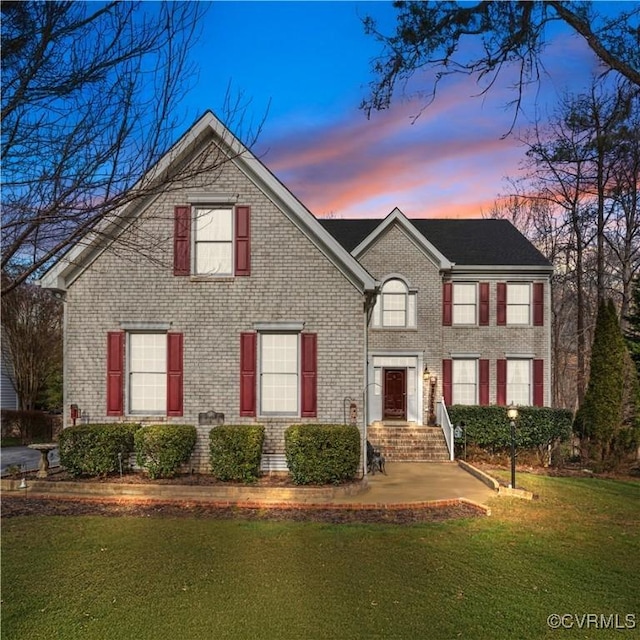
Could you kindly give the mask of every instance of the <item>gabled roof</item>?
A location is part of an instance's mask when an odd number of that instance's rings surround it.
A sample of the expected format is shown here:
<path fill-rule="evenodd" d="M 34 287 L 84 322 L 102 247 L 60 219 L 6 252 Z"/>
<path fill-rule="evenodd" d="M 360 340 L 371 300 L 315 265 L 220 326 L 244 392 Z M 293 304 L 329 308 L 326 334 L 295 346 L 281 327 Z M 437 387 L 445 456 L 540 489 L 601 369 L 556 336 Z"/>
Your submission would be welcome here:
<path fill-rule="evenodd" d="M 502 267 L 527 267 L 550 270 L 551 264 L 509 221 L 498 219 L 406 219 L 420 236 L 455 266 Z M 321 223 L 346 250 L 361 255 L 363 247 L 371 245 L 384 232 L 389 215 L 384 221 L 377 219 L 320 219 Z"/>
<path fill-rule="evenodd" d="M 263 192 L 360 291 L 374 291 L 377 283 L 364 267 L 325 229 L 308 209 L 238 140 L 211 112 L 207 110 L 158 162 L 144 179 L 147 183 L 160 176 L 175 164 L 181 162 L 198 151 L 205 140 L 212 140 L 248 178 Z M 66 254 L 55 263 L 40 279 L 41 287 L 63 290 L 89 266 L 127 227 L 123 220 L 133 222 L 150 204 L 148 199 L 127 210 L 119 211 L 112 217 L 103 221 L 98 230 L 89 232 Z"/>

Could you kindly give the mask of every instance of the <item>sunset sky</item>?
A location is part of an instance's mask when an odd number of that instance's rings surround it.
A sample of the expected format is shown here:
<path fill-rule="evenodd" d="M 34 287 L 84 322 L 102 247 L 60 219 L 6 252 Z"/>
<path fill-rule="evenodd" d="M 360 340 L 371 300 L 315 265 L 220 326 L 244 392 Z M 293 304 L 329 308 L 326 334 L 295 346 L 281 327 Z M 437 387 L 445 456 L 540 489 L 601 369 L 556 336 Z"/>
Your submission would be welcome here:
<path fill-rule="evenodd" d="M 377 19 L 380 31 L 390 34 L 395 26 L 395 11 L 388 2 L 231 2 L 215 2 L 208 10 L 193 56 L 200 75 L 182 105 L 190 122 L 210 108 L 224 120 L 223 101 L 228 87 L 246 103 L 245 121 L 265 122 L 254 152 L 314 214 L 344 217 L 384 217 L 397 205 L 408 217 L 476 217 L 488 213 L 497 195 L 508 190 L 502 178 L 515 175 L 525 152 L 514 135 L 503 137 L 510 129 L 514 113 L 504 107 L 515 95 L 509 88 L 516 75 L 506 73 L 486 97 L 475 97 L 480 90 L 475 81 L 459 75 L 441 86 L 435 102 L 412 124 L 422 103 L 396 100 L 388 111 L 374 113 L 369 121 L 359 106 L 372 79 L 370 62 L 381 50 L 374 38 L 366 35 L 360 18 L 370 14 Z M 587 86 L 597 62 L 582 40 L 565 29 L 550 33 L 544 60 L 548 73 L 539 87 L 531 87 L 525 96 L 524 112 L 517 124 L 524 127 L 537 116 L 545 117 L 563 91 L 577 92 Z"/>

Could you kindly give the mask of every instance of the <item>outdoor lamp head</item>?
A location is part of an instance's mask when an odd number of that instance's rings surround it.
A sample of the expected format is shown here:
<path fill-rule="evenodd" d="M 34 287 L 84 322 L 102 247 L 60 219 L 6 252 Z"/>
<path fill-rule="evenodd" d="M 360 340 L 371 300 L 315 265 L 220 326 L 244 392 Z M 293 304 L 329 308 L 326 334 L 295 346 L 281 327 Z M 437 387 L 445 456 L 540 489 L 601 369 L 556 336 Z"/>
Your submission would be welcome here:
<path fill-rule="evenodd" d="M 518 410 L 516 406 L 512 402 L 509 406 L 507 410 L 507 415 L 510 420 L 516 420 L 518 416 Z"/>

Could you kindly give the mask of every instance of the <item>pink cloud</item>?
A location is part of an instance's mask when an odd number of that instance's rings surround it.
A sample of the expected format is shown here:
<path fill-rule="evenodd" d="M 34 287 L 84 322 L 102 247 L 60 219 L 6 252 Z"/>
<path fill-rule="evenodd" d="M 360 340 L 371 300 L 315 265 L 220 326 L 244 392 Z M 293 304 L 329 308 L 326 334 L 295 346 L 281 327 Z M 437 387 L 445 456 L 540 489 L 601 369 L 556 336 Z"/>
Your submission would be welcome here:
<path fill-rule="evenodd" d="M 384 216 L 394 206 L 405 204 L 413 210 L 405 212 L 412 216 L 428 215 L 435 217 L 480 215 L 497 194 L 497 187 L 507 168 L 514 168 L 514 140 L 501 140 L 494 122 L 480 111 L 465 116 L 464 98 L 452 91 L 436 108 L 425 113 L 412 125 L 409 116 L 416 111 L 416 106 L 407 103 L 367 120 L 361 112 L 325 128 L 310 129 L 303 133 L 294 132 L 271 142 L 271 151 L 264 157 L 268 165 L 316 215 L 334 213 L 347 217 L 361 216 L 374 217 Z"/>
<path fill-rule="evenodd" d="M 479 86 L 463 77 L 448 78 L 432 104 L 420 114 L 422 103 L 415 101 L 396 101 L 388 111 L 374 113 L 369 121 L 361 111 L 352 111 L 332 122 L 326 117 L 322 124 L 308 126 L 301 131 L 293 126 L 268 143 L 270 149 L 264 159 L 272 171 L 317 215 L 336 214 L 345 217 L 383 217 L 396 205 L 411 217 L 478 217 L 488 212 L 504 187 L 504 177 L 516 175 L 525 151 L 513 136 L 504 137 L 512 125 L 513 111 L 503 108 L 514 96 L 509 87 L 512 69 L 501 84 L 495 87 L 485 96 L 478 98 Z M 550 43 L 546 60 L 550 60 L 553 89 L 566 85 L 566 65 L 578 73 L 573 78 L 574 85 L 587 80 L 593 63 L 580 39 L 563 37 Z M 530 86 L 524 93 L 525 105 L 531 118 L 541 104 L 554 102 L 552 95 Z M 528 125 L 525 118 L 518 125 Z"/>

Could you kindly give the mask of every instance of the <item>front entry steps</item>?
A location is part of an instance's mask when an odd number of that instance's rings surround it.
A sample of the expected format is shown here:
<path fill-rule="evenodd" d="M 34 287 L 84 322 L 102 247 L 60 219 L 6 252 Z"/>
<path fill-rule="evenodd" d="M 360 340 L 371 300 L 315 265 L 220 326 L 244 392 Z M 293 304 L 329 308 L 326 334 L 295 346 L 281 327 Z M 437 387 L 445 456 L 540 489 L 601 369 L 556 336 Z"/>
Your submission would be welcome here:
<path fill-rule="evenodd" d="M 386 461 L 399 462 L 442 462 L 449 461 L 450 457 L 442 429 L 438 427 L 417 426 L 412 423 L 393 421 L 386 421 L 382 422 L 375 422 L 368 427 L 367 437 L 376 449 L 380 450 Z"/>

